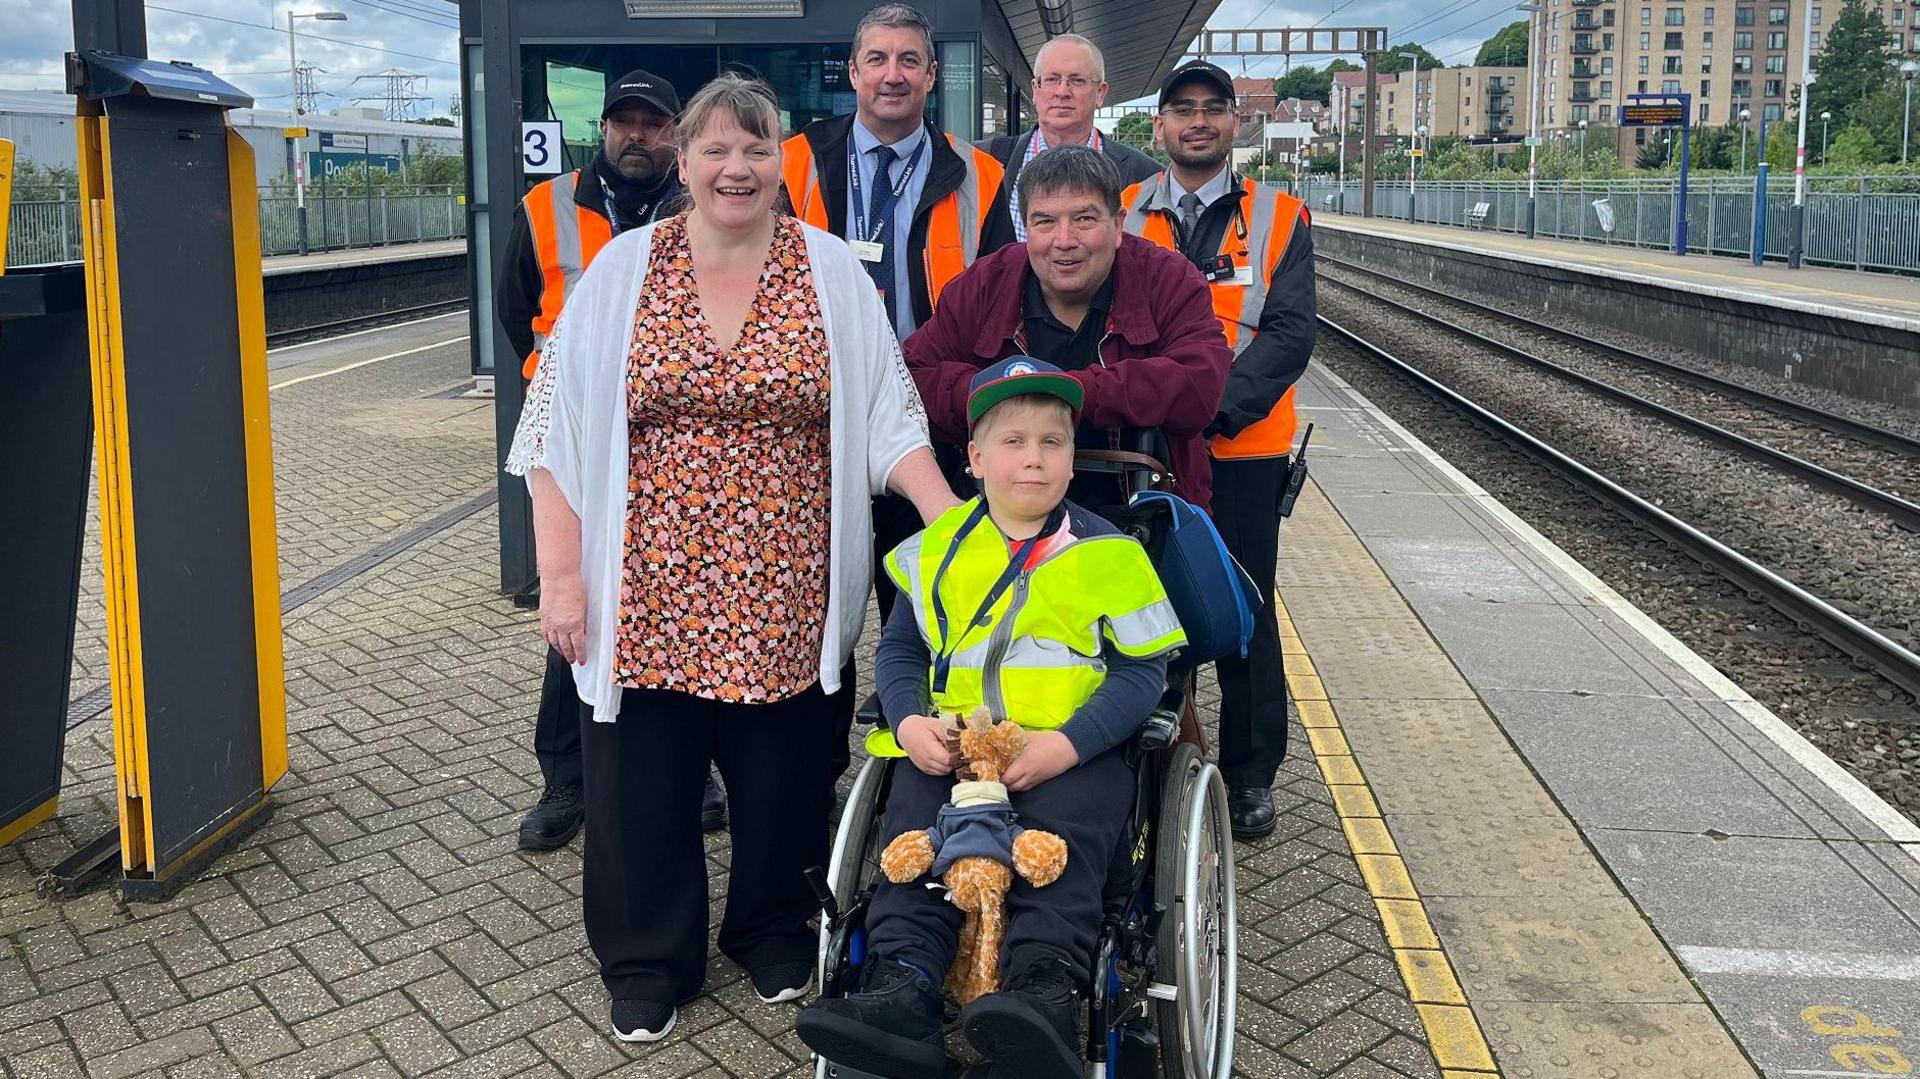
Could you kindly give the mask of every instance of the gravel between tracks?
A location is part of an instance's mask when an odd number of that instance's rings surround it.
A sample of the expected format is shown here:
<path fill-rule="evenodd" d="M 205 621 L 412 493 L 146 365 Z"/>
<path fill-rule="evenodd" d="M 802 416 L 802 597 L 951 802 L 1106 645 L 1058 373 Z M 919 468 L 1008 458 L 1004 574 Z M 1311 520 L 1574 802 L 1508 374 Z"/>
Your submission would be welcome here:
<path fill-rule="evenodd" d="M 1442 300 L 1408 288 L 1338 268 L 1322 269 L 1326 277 L 1368 294 L 1384 296 L 1592 377 L 1912 501 L 1920 494 L 1920 462 L 1904 455 L 1856 440 L 1592 350 L 1583 348 L 1515 323 L 1479 312 L 1461 303 Z M 1841 411 L 1850 415 L 1859 413 L 1857 404 Z"/>
<path fill-rule="evenodd" d="M 1846 657 L 1663 541 L 1586 495 L 1539 463 L 1472 424 L 1451 407 L 1432 400 L 1331 334 L 1323 334 L 1315 359 L 1352 384 L 1551 540 L 1558 544 L 1910 818 L 1920 819 L 1920 706 L 1875 674 L 1854 670 Z M 1666 493 L 1648 488 L 1649 480 L 1676 482 L 1659 461 L 1629 453 L 1631 466 L 1622 470 L 1607 455 L 1620 446 L 1637 452 L 1650 449 L 1649 421 L 1600 416 L 1597 403 L 1571 400 L 1574 389 L 1558 382 L 1540 405 L 1551 416 L 1557 404 L 1562 423 L 1586 423 L 1571 433 L 1546 427 L 1516 404 L 1512 378 L 1503 392 L 1461 380 L 1454 387 L 1657 501 Z M 1709 481 L 1708 492 L 1736 485 L 1729 477 L 1761 476 L 1761 489 L 1773 488 L 1752 517 L 1728 510 L 1709 522 L 1668 498 L 1665 507 L 1779 570 L 1781 550 L 1833 579 L 1865 572 L 1815 554 L 1811 544 L 1796 545 L 1792 536 L 1814 517 L 1804 498 L 1786 496 L 1771 472 L 1721 458 L 1711 468 L 1695 453 L 1676 485 Z M 1426 365 L 1426 356 L 1407 352 L 1410 343 L 1428 354 L 1459 342 L 1440 343 L 1433 334 L 1411 343 L 1407 326 L 1395 334 L 1364 313 L 1364 301 L 1329 290 L 1321 296 L 1322 311 L 1408 361 Z M 1861 535 L 1846 551 L 1879 541 Z M 1878 592 L 1912 586 L 1881 583 Z M 1753 550 L 1755 539 L 1767 539 L 1766 550 Z M 1452 383 L 1454 374 L 1433 372 Z M 1748 489 L 1742 503 L 1756 501 Z"/>

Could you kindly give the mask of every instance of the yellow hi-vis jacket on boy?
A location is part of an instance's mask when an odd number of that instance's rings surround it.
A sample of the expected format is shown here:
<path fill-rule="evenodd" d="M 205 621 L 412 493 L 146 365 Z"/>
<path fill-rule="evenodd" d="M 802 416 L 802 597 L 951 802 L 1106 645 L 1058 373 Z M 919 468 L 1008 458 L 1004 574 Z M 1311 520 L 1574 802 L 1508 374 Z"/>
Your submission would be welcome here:
<path fill-rule="evenodd" d="M 1041 547 L 1041 559 L 1028 565 L 1029 545 L 1020 542 L 1013 551 L 977 497 L 950 510 L 887 555 L 884 566 L 912 610 L 932 660 L 929 681 L 931 707 L 940 714 L 965 713 L 980 705 L 1031 730 L 1062 727 L 1089 699 L 1107 676 L 1102 651 L 1107 646 L 1132 659 L 1151 659 L 1186 644 L 1186 636 L 1144 549 L 1132 538 L 1116 531 L 1078 535 L 1086 521 L 1113 527 L 1083 511 L 1074 514 L 1075 534 Z M 904 757 L 890 729 L 876 728 L 865 741 L 870 755 Z M 1051 536 L 1069 511 L 1063 503 L 1041 536 Z"/>

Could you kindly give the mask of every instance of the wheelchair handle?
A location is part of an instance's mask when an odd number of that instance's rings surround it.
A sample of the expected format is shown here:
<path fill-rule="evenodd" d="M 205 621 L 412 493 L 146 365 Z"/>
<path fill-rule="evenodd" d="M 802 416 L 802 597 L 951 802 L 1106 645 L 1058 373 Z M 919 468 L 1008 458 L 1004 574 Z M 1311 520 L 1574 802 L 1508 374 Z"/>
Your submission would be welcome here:
<path fill-rule="evenodd" d="M 841 916 L 837 901 L 832 891 L 823 868 L 818 866 L 812 866 L 803 871 L 803 875 L 813 892 L 825 916 L 830 927 L 837 926 Z"/>

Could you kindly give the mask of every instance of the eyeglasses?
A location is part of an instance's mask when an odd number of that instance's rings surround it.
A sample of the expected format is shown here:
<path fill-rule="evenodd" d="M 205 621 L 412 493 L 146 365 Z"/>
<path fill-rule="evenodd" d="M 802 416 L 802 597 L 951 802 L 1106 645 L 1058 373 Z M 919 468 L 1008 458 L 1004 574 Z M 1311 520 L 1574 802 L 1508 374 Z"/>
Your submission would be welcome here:
<path fill-rule="evenodd" d="M 1063 76 L 1059 74 L 1051 74 L 1035 80 L 1037 86 L 1048 91 L 1057 90 L 1064 86 L 1077 93 L 1082 92 L 1093 86 L 1093 81 L 1087 77 L 1079 75 Z"/>
<path fill-rule="evenodd" d="M 1226 116 L 1231 110 L 1227 104 L 1214 102 L 1198 105 L 1185 102 L 1162 107 L 1160 111 L 1163 116 L 1168 116 L 1183 120 L 1191 120 L 1197 115 L 1203 115 L 1210 120 L 1217 120 Z"/>

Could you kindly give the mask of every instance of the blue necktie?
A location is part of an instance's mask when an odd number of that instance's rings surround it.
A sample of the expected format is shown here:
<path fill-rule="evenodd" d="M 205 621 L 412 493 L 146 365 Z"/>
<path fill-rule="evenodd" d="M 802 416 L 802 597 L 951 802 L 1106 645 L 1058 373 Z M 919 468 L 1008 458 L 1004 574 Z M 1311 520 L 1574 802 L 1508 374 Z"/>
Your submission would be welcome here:
<path fill-rule="evenodd" d="M 893 245 L 895 239 L 891 221 L 882 223 L 880 216 L 884 208 L 891 216 L 891 209 L 882 206 L 891 190 L 890 167 L 899 155 L 889 146 L 881 145 L 873 148 L 876 164 L 866 217 L 869 231 L 885 226 L 881 233 L 882 253 L 879 261 L 865 263 L 866 269 L 884 298 L 890 323 L 897 321 L 895 314 Z"/>

